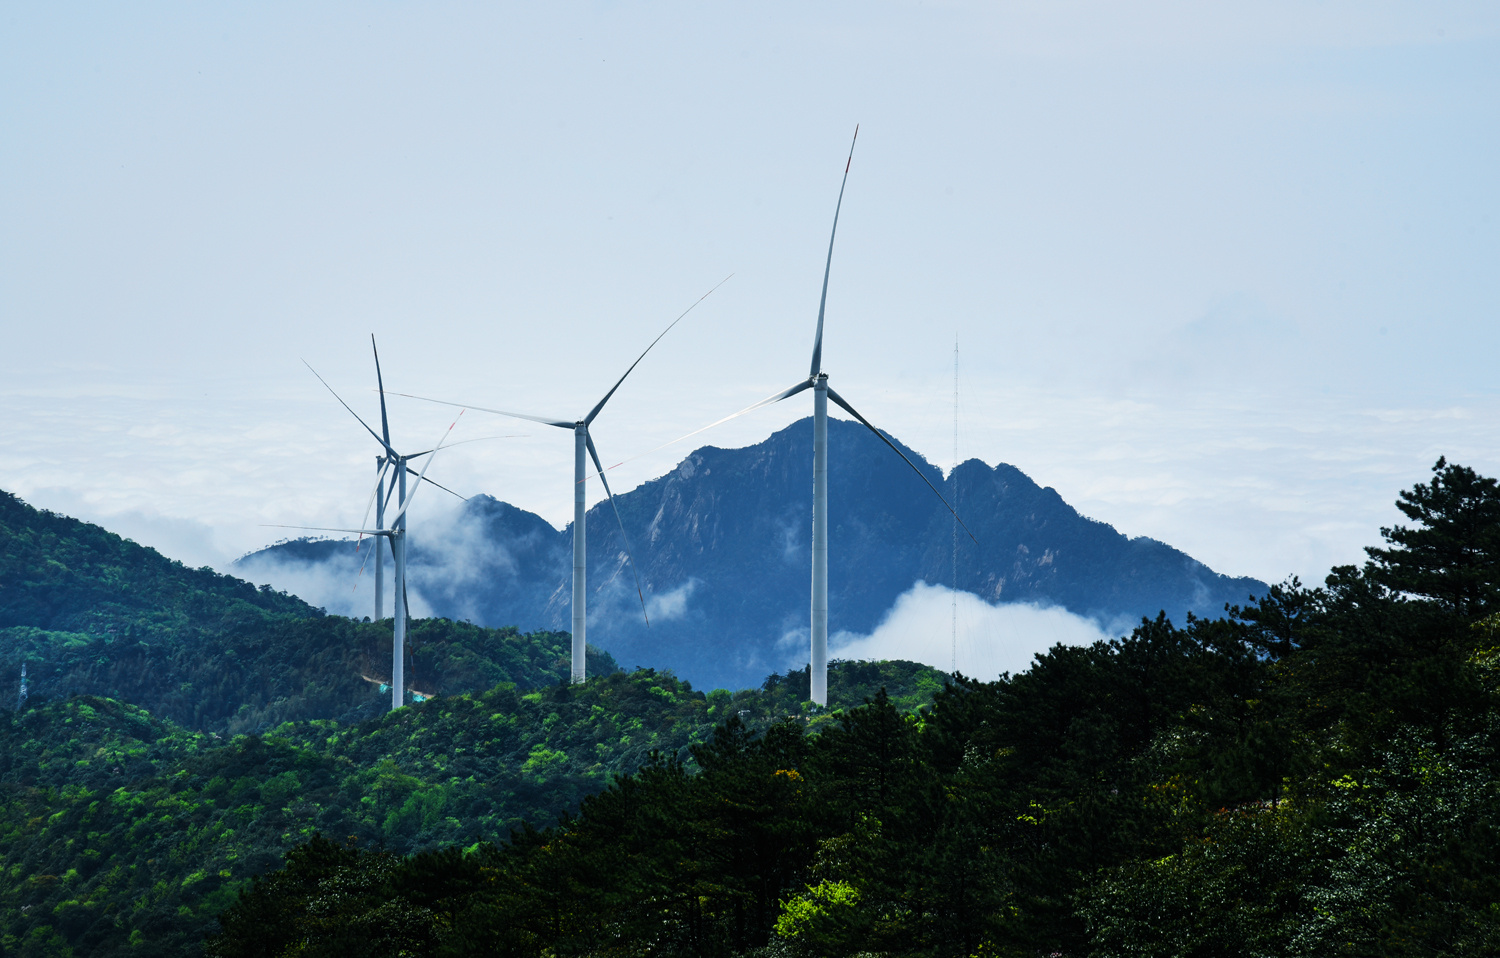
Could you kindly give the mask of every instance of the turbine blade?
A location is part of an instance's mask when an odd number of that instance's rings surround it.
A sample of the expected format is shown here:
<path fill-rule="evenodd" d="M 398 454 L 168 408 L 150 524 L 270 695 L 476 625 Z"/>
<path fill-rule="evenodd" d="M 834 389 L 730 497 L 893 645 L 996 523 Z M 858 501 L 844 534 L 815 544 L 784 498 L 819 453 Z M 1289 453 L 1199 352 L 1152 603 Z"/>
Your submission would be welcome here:
<path fill-rule="evenodd" d="M 382 514 L 385 510 L 390 508 L 391 502 L 398 491 L 397 484 L 393 477 L 386 490 L 385 500 L 382 506 Z"/>
<path fill-rule="evenodd" d="M 463 496 L 429 478 L 421 479 L 458 498 L 463 501 L 468 501 L 468 497 Z"/>
<path fill-rule="evenodd" d="M 372 346 L 377 374 L 377 382 L 380 395 L 380 401 L 383 441 L 388 447 L 390 441 L 387 412 L 383 382 L 374 335 L 372 332 Z"/>
<path fill-rule="evenodd" d="M 529 434 L 512 434 L 510 435 L 501 435 L 480 437 L 452 442 L 447 444 L 448 449 L 458 445 L 475 442 L 515 438 L 530 438 Z"/>
<path fill-rule="evenodd" d="M 463 440 L 447 443 L 444 448 L 451 448 L 457 445 L 473 442 L 512 438 L 529 438 L 529 435 L 523 434 L 518 435 L 478 437 L 473 439 Z M 430 449 L 425 451 L 409 454 L 405 457 L 408 461 L 428 455 L 436 451 L 435 449 Z"/>
<path fill-rule="evenodd" d="M 325 531 L 378 536 L 388 536 L 392 534 L 390 530 L 374 529 L 358 529 L 302 526 L 298 525 L 274 524 L 259 524 L 263 527 L 318 531 Z"/>
<path fill-rule="evenodd" d="M 611 466 L 609 470 L 669 447 L 762 407 L 782 400 L 812 387 L 812 381 L 804 381 L 794 387 L 755 403 L 736 412 L 644 452 L 628 458 Z"/>
<path fill-rule="evenodd" d="M 304 364 L 340 403 L 368 431 L 375 440 L 383 446 L 390 455 L 395 456 L 394 450 L 356 413 L 342 399 L 310 364 L 303 360 Z"/>
<path fill-rule="evenodd" d="M 546 425 L 570 429 L 575 428 L 576 422 L 535 416 L 514 412 L 434 399 L 401 393 L 393 393 L 392 395 L 467 409 L 472 408 L 476 410 L 539 423 Z"/>
<path fill-rule="evenodd" d="M 760 408 L 776 403 L 811 388 L 813 384 L 812 380 L 807 380 L 755 403 L 696 430 L 653 449 L 652 452 L 694 436 Z"/>
<path fill-rule="evenodd" d="M 437 451 L 441 449 L 446 439 L 463 415 L 462 410 L 458 417 L 451 423 L 434 449 L 410 489 L 396 516 L 391 521 L 391 529 L 395 529 L 398 522 L 407 511 L 416 494 L 425 478 L 425 474 L 435 460 Z"/>
<path fill-rule="evenodd" d="M 700 303 L 731 278 L 733 273 L 722 280 L 692 304 L 659 334 L 646 349 L 626 371 L 614 385 L 583 419 L 584 424 L 591 424 L 622 383 L 651 350 L 668 332 Z"/>
<path fill-rule="evenodd" d="M 377 541 L 375 547 L 365 553 L 358 571 L 355 584 L 351 591 L 357 592 L 359 581 L 362 577 L 365 568 L 370 556 L 380 547 Z"/>
<path fill-rule="evenodd" d="M 643 592 L 637 566 L 633 559 L 633 554 L 625 528 L 617 506 L 608 485 L 601 462 L 591 436 L 586 433 L 586 446 L 595 466 L 608 499 L 614 512 L 620 529 L 628 560 L 631 566 L 635 579 L 644 619 L 649 629 L 649 619 L 644 602 Z"/>
<path fill-rule="evenodd" d="M 936 495 L 977 546 L 978 542 L 953 508 L 931 482 L 891 440 L 885 433 L 875 427 L 830 387 L 828 393 L 829 398 L 864 425 L 900 456 Z"/>
<path fill-rule="evenodd" d="M 839 213 L 849 170 L 852 163 L 852 154 L 857 137 L 858 129 L 857 124 L 846 164 L 846 169 L 842 180 L 831 233 L 818 314 L 818 320 L 810 372 L 810 376 L 816 377 L 822 371 L 821 360 L 825 310 L 832 255 Z"/>
<path fill-rule="evenodd" d="M 762 400 L 719 422 L 727 421 L 728 419 L 783 400 L 813 387 L 814 383 L 812 378 L 787 389 L 777 394 Z M 709 428 L 720 423 L 716 423 L 704 428 Z"/>
<path fill-rule="evenodd" d="M 381 470 L 377 473 L 377 481 L 372 490 L 361 525 L 367 525 L 369 516 L 381 488 L 381 483 L 384 481 L 391 464 L 387 458 L 382 466 Z"/>

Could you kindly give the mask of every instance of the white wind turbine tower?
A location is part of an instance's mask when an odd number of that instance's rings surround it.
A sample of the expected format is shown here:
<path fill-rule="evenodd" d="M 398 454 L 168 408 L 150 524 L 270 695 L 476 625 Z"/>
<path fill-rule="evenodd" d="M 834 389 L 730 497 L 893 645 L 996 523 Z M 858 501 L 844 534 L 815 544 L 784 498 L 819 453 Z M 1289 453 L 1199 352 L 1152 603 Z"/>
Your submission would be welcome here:
<path fill-rule="evenodd" d="M 407 625 L 406 582 L 406 547 L 407 513 L 417 488 L 424 481 L 457 495 L 424 475 L 456 423 L 450 424 L 439 443 L 431 449 L 404 455 L 397 452 L 391 445 L 382 378 L 376 349 L 375 359 L 381 408 L 382 433 L 377 434 L 308 363 L 308 367 L 325 387 L 383 448 L 382 455 L 377 458 L 377 482 L 366 510 L 366 521 L 372 506 L 377 512 L 376 528 L 345 529 L 322 527 L 283 527 L 368 535 L 389 541 L 394 561 L 394 617 L 392 679 L 392 710 L 404 705 L 404 656 Z M 396 494 L 398 511 L 387 528 L 384 521 L 384 511 L 387 500 L 386 481 L 390 472 L 390 491 Z M 430 456 L 408 494 L 408 462 L 423 456 Z M 376 621 L 381 617 L 381 551 L 377 544 Z M 371 350 L 375 349 L 374 335 Z"/>
<path fill-rule="evenodd" d="M 828 376 L 822 366 L 822 346 L 825 310 L 834 241 L 844 188 L 852 161 L 852 154 L 858 131 L 856 127 L 836 206 L 819 306 L 817 325 L 809 377 L 796 385 L 749 408 L 743 412 L 780 401 L 808 389 L 814 390 L 814 494 L 812 552 L 810 699 L 820 706 L 827 704 L 828 618 L 828 465 L 827 404 L 830 399 L 864 425 L 902 458 L 954 515 L 957 520 L 957 514 L 938 490 L 887 436 L 874 426 L 828 385 Z"/>
<path fill-rule="evenodd" d="M 574 505 L 571 661 L 571 680 L 575 684 L 586 680 L 586 626 L 587 604 L 586 553 L 586 503 L 587 457 L 591 458 L 617 520 L 635 580 L 643 614 L 649 626 L 639 574 L 634 562 L 631 546 L 590 433 L 591 425 L 624 381 L 651 350 L 675 325 L 730 277 L 726 277 L 667 326 L 583 418 L 571 421 L 561 417 L 546 417 L 403 394 L 396 395 L 486 412 L 570 430 L 574 433 L 575 461 L 573 492 Z"/>

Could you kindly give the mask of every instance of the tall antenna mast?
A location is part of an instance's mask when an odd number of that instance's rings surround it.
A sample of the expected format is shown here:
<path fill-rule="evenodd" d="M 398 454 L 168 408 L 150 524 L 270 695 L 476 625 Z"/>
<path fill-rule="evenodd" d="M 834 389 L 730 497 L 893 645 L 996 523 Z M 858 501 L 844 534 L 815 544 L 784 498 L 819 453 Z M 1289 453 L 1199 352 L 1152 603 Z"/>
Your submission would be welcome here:
<path fill-rule="evenodd" d="M 953 515 L 952 532 L 952 581 L 951 604 L 952 630 L 952 672 L 957 673 L 956 660 L 957 592 L 958 588 L 957 573 L 958 524 L 956 510 Z M 950 476 L 956 477 L 956 470 L 959 463 L 958 432 L 958 411 L 959 393 L 958 370 L 959 350 L 957 333 L 955 335 L 954 362 L 953 418 L 953 471 Z M 958 488 L 955 480 L 953 485 L 954 509 L 958 508 Z"/>

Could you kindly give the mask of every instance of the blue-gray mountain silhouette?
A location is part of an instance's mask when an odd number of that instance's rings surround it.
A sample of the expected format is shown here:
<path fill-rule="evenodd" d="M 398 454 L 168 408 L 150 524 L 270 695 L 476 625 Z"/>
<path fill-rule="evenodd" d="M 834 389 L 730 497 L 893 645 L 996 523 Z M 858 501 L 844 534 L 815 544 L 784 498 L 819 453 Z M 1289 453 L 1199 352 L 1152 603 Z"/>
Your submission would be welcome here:
<path fill-rule="evenodd" d="M 698 448 L 669 473 L 616 498 L 639 564 L 653 621 L 645 627 L 617 527 L 605 502 L 589 512 L 590 642 L 608 650 L 623 665 L 669 668 L 701 687 L 749 685 L 805 659 L 810 597 L 811 419 L 804 419 L 746 449 Z M 1011 465 L 965 461 L 949 477 L 904 446 L 903 450 L 958 509 L 977 543 L 960 533 L 957 550 L 957 587 L 992 601 L 1058 606 L 1108 625 L 1165 612 L 1178 621 L 1188 612 L 1211 616 L 1266 590 L 1259 580 L 1222 576 L 1178 550 L 1150 538 L 1129 538 L 1106 524 L 1085 517 Z M 830 632 L 868 633 L 914 583 L 953 584 L 952 516 L 905 464 L 861 425 L 830 419 Z M 570 621 L 571 529 L 556 530 L 538 516 L 484 495 L 463 506 L 461 548 L 412 534 L 410 584 L 437 614 L 487 624 L 564 630 Z M 273 547 L 240 559 L 240 573 L 255 579 L 268 561 L 327 565 L 353 576 L 358 562 L 347 543 L 298 541 Z"/>

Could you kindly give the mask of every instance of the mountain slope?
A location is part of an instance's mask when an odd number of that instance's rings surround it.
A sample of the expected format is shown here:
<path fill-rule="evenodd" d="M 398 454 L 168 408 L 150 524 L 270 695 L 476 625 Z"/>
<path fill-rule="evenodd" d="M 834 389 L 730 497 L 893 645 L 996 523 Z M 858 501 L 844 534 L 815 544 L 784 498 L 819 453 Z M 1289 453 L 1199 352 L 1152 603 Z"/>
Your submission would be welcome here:
<path fill-rule="evenodd" d="M 590 639 L 628 665 L 668 666 L 702 686 L 742 687 L 805 656 L 809 583 L 811 421 L 802 420 L 743 450 L 701 447 L 667 474 L 616 498 L 646 584 L 652 623 L 645 628 L 614 517 L 605 503 L 589 511 Z M 1056 605 L 1107 624 L 1153 616 L 1217 615 L 1226 602 L 1240 604 L 1266 587 L 1255 579 L 1221 576 L 1185 554 L 1155 540 L 1126 537 L 1107 525 L 1081 516 L 1053 490 L 1041 488 L 1013 466 L 968 461 L 947 477 L 909 449 L 905 452 L 960 511 L 978 543 L 960 537 L 957 587 L 992 601 Z M 859 424 L 830 420 L 830 631 L 867 634 L 915 582 L 950 585 L 953 558 L 951 516 L 904 464 Z M 410 550 L 412 587 L 437 614 L 468 617 L 477 622 L 560 629 L 568 625 L 571 529 L 554 530 L 537 516 L 487 497 L 476 497 L 444 528 L 415 531 Z M 347 543 L 303 542 L 273 547 L 243 558 L 236 568 L 249 577 L 290 583 L 314 570 L 349 582 L 360 562 Z"/>
<path fill-rule="evenodd" d="M 279 866 L 284 853 L 316 831 L 403 853 L 447 843 L 502 840 L 527 821 L 544 825 L 658 753 L 686 758 L 688 746 L 710 739 L 714 726 L 732 715 L 756 730 L 791 715 L 817 728 L 837 718 L 805 711 L 806 674 L 773 678 L 763 690 L 700 693 L 668 674 L 645 671 L 597 676 L 584 685 L 555 684 L 528 693 L 507 682 L 486 691 L 438 698 L 356 724 L 321 721 L 284 724 L 263 737 L 199 734 L 115 700 L 81 695 L 16 712 L 0 709 L 0 948 L 7 954 L 49 954 L 128 955 L 196 955 L 215 918 L 255 876 Z M 915 663 L 846 663 L 830 674 L 830 704 L 852 708 L 883 687 L 908 711 L 929 704 L 947 676 Z"/>
<path fill-rule="evenodd" d="M 301 599 L 205 569 L 191 569 L 143 546 L 88 523 L 31 507 L 12 494 L 0 491 L 0 628 L 23 625 L 52 630 L 88 633 L 149 633 L 236 614 L 263 614 L 304 617 L 321 614 Z"/>
<path fill-rule="evenodd" d="M 0 697 L 13 702 L 22 661 L 28 665 L 30 693 L 37 698 L 82 694 L 107 696 L 152 710 L 153 714 L 193 729 L 233 733 L 255 731 L 296 719 L 370 717 L 388 706 L 379 683 L 390 679 L 391 626 L 327 615 L 298 598 L 205 569 L 192 569 L 92 524 L 32 508 L 8 492 L 0 495 Z M 429 694 L 455 694 L 509 681 L 525 687 L 556 683 L 568 670 L 568 635 L 552 632 L 520 633 L 514 628 L 492 629 L 446 620 L 418 620 L 411 625 L 409 688 Z M 614 671 L 613 660 L 595 655 L 591 669 Z"/>

